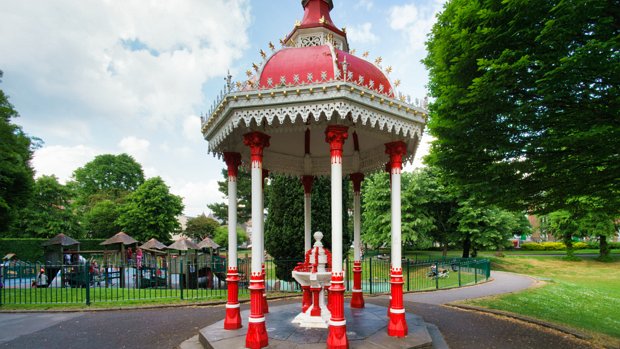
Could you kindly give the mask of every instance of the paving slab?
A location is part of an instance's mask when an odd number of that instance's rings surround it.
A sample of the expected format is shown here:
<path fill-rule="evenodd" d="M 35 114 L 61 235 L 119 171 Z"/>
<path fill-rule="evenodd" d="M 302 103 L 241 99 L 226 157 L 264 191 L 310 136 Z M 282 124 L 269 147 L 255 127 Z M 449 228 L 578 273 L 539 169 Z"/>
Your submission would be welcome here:
<path fill-rule="evenodd" d="M 351 349 L 393 349 L 416 348 L 432 348 L 432 339 L 423 320 L 418 316 L 406 312 L 406 317 L 409 328 L 409 335 L 403 338 L 395 338 L 387 335 L 387 308 L 369 303 L 362 309 L 351 309 L 347 303 L 345 307 L 345 317 L 347 321 L 347 335 Z M 269 339 L 269 348 L 296 349 L 306 349 L 325 348 L 328 329 L 304 328 L 291 322 L 300 310 L 300 304 L 289 304 L 274 307 L 270 307 L 270 313 L 266 314 L 266 327 Z M 223 320 L 199 330 L 199 339 L 204 348 L 211 349 L 221 349 L 244 348 L 245 344 L 246 327 L 232 331 L 223 329 Z M 247 319 L 249 315 L 249 309 L 241 312 L 242 319 Z"/>

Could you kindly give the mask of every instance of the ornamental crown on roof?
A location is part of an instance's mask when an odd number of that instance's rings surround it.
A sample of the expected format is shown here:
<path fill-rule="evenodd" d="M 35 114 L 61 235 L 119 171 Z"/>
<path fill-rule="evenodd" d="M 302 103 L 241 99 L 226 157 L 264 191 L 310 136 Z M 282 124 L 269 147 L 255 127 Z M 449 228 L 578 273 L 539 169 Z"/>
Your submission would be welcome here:
<path fill-rule="evenodd" d="M 337 27 L 329 16 L 334 3 L 330 0 L 303 0 L 304 15 L 282 42 L 281 49 L 269 42 L 270 53 L 260 49 L 261 62 L 252 64 L 252 68 L 246 72 L 247 80 L 234 83 L 230 74 L 226 79 L 226 85 L 202 121 L 202 132 L 209 145 L 209 151 L 219 157 L 225 152 L 238 152 L 247 166 L 250 154 L 243 144 L 243 134 L 258 131 L 269 135 L 271 146 L 264 150 L 264 165 L 273 172 L 297 175 L 325 175 L 329 173 L 329 152 L 323 136 L 326 125 L 337 124 L 348 126 L 354 141 L 345 143 L 344 150 L 344 173 L 368 172 L 385 167 L 385 143 L 403 140 L 407 145 L 407 157 L 404 161 L 412 160 L 426 122 L 426 104 L 394 91 L 399 85 L 398 79 L 392 83 L 388 77 L 393 68 L 382 68 L 380 56 L 372 63 L 366 60 L 367 52 L 358 57 L 348 46 L 346 31 Z"/>

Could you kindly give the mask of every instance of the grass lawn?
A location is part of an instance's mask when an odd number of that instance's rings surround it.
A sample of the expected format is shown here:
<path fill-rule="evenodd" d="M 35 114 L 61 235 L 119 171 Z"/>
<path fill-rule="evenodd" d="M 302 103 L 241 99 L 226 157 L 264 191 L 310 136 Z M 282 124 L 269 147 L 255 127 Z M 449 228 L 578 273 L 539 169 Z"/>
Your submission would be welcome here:
<path fill-rule="evenodd" d="M 599 343 L 610 343 L 620 346 L 620 256 L 614 256 L 613 262 L 607 263 L 598 262 L 593 258 L 584 258 L 580 261 L 566 261 L 559 257 L 520 257 L 513 256 L 504 258 L 492 258 L 492 269 L 520 273 L 535 276 L 545 280 L 545 285 L 513 294 L 485 298 L 464 303 L 508 311 L 525 315 L 556 323 L 565 324 L 592 334 Z M 600 334 L 614 337 L 609 338 Z"/>

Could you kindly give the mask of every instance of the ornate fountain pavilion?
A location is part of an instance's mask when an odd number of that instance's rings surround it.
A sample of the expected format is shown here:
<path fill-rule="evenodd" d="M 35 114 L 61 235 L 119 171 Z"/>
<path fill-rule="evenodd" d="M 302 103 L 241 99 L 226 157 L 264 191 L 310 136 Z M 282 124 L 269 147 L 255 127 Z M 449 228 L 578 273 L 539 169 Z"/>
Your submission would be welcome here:
<path fill-rule="evenodd" d="M 238 332 L 242 326 L 238 296 L 238 280 L 236 236 L 237 212 L 236 178 L 239 165 L 251 169 L 252 191 L 252 252 L 250 286 L 251 298 L 245 346 L 249 348 L 261 348 L 269 345 L 264 314 L 269 311 L 264 292 L 263 176 L 267 172 L 299 176 L 304 187 L 305 213 L 304 241 L 306 250 L 311 248 L 311 189 L 315 176 L 331 176 L 332 239 L 331 282 L 329 289 L 330 315 L 326 348 L 348 348 L 345 312 L 342 242 L 342 177 L 349 176 L 354 186 L 354 284 L 350 308 L 364 308 L 364 301 L 361 288 L 360 237 L 360 188 L 365 174 L 386 169 L 391 175 L 391 297 L 387 330 L 389 337 L 407 337 L 408 330 L 403 303 L 401 255 L 401 184 L 400 175 L 403 163 L 413 159 L 426 121 L 427 113 L 423 106 L 411 104 L 409 99 L 395 92 L 398 82 L 392 83 L 388 77 L 391 68 L 382 69 L 380 57 L 374 64 L 354 55 L 349 49 L 345 28 L 339 30 L 329 17 L 334 3 L 330 0 L 303 0 L 304 17 L 283 40 L 280 50 L 270 43 L 271 53 L 260 51 L 264 61 L 247 72 L 248 80 L 234 84 L 229 76 L 226 88 L 202 122 L 202 131 L 212 155 L 223 158 L 228 168 L 229 220 L 228 299 L 224 329 Z"/>

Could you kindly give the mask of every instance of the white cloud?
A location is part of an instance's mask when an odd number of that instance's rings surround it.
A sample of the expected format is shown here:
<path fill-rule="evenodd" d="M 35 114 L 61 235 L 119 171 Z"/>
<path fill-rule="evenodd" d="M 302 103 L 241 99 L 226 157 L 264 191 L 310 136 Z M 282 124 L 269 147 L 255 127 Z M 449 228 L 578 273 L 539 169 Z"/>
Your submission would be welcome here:
<path fill-rule="evenodd" d="M 201 131 L 200 118 L 195 115 L 190 115 L 185 118 L 183 122 L 183 133 L 186 139 L 192 142 L 197 143 L 201 143 L 205 142 L 205 141 L 200 131 Z"/>
<path fill-rule="evenodd" d="M 71 147 L 63 146 L 46 146 L 36 150 L 33 157 L 32 164 L 36 171 L 36 176 L 39 177 L 42 175 L 55 175 L 61 183 L 66 183 L 71 177 L 74 170 L 84 165 L 92 159 L 101 152 L 91 147 L 80 145 Z"/>
<path fill-rule="evenodd" d="M 48 115 L 55 114 L 60 117 L 107 118 L 127 123 L 135 123 L 136 119 L 154 127 L 174 124 L 180 116 L 192 113 L 194 108 L 203 104 L 202 85 L 209 79 L 223 74 L 249 45 L 247 30 L 251 22 L 248 0 L 190 0 L 170 2 L 131 0 L 121 2 L 103 1 L 99 2 L 63 0 L 40 3 L 36 6 L 24 1 L 11 0 L 0 3 L 3 18 L 0 22 L 0 32 L 13 34 L 0 36 L 0 64 L 5 72 L 21 78 L 30 94 L 38 94 L 49 99 Z M 65 115 L 69 104 L 73 113 L 82 115 Z"/>
<path fill-rule="evenodd" d="M 430 134 L 424 133 L 416 151 L 415 157 L 412 163 L 406 166 L 406 170 L 413 170 L 413 169 L 425 167 L 425 164 L 423 164 L 423 157 L 429 154 L 431 142 L 435 139 Z"/>
<path fill-rule="evenodd" d="M 143 139 L 132 136 L 128 136 L 123 138 L 118 144 L 119 147 L 123 152 L 133 156 L 139 162 L 143 162 L 147 160 L 150 144 L 148 140 Z"/>
<path fill-rule="evenodd" d="M 424 50 L 425 46 L 426 36 L 431 30 L 433 25 L 436 21 L 435 17 L 442 7 L 443 1 L 436 0 L 427 5 L 420 6 L 413 3 L 399 6 L 394 6 L 390 8 L 388 21 L 390 26 L 393 30 L 400 31 L 404 35 L 407 40 L 409 49 L 413 51 L 420 50 Z"/>
<path fill-rule="evenodd" d="M 360 25 L 347 28 L 347 37 L 352 43 L 357 44 L 363 44 L 374 43 L 378 41 L 378 37 L 372 32 L 372 23 L 367 22 Z"/>
<path fill-rule="evenodd" d="M 372 9 L 373 5 L 374 5 L 372 0 L 361 0 L 356 3 L 355 8 L 363 8 L 367 10 L 368 11 Z"/>
<path fill-rule="evenodd" d="M 182 197 L 185 207 L 184 214 L 191 216 L 195 216 L 208 211 L 207 204 L 218 202 L 222 202 L 224 199 L 222 195 L 218 190 L 217 180 L 210 180 L 208 181 L 190 181 L 178 183 L 174 183 L 171 186 L 171 192 Z"/>

